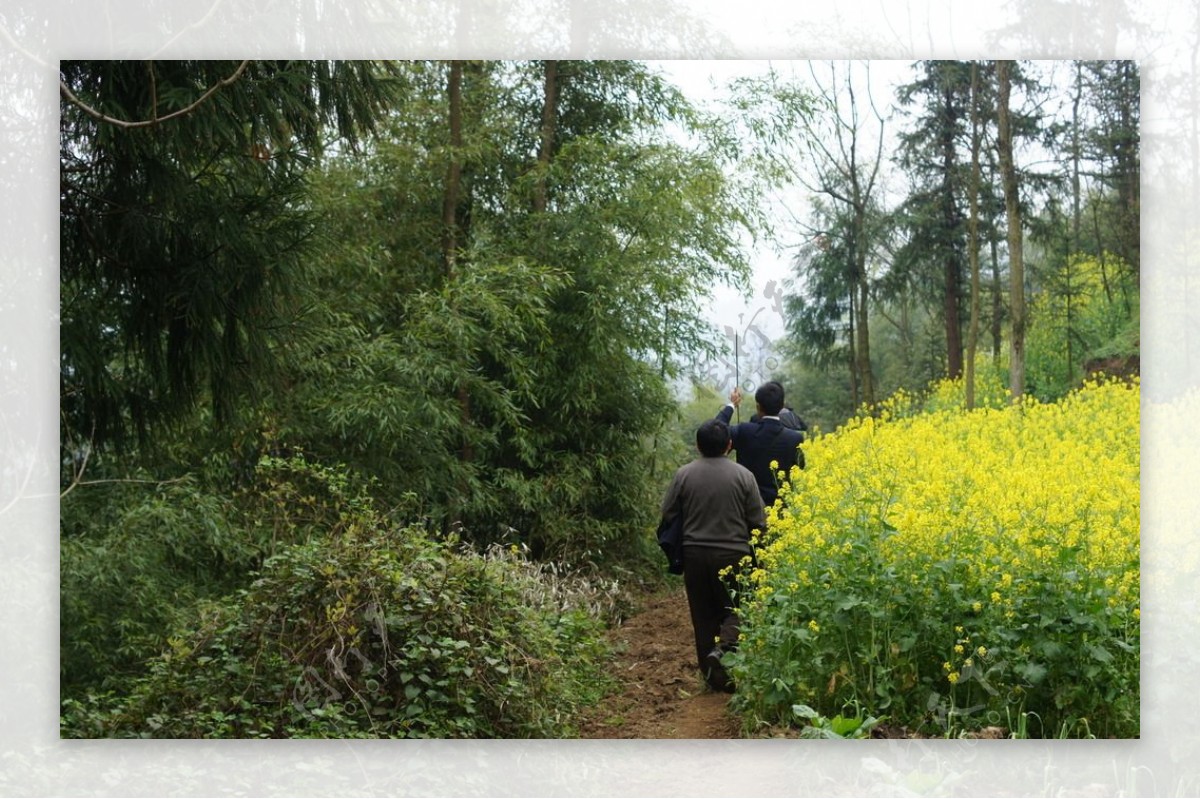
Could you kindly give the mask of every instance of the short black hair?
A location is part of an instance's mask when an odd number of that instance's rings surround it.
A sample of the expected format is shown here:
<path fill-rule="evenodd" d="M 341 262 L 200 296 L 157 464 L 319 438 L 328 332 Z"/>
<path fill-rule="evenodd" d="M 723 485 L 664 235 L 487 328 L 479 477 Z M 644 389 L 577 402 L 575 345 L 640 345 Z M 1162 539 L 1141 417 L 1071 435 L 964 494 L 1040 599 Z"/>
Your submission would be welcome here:
<path fill-rule="evenodd" d="M 755 394 L 756 403 L 761 407 L 764 415 L 771 416 L 777 416 L 784 406 L 784 389 L 778 381 L 769 381 L 758 388 Z"/>
<path fill-rule="evenodd" d="M 697 448 L 704 457 L 716 457 L 724 455 L 728 449 L 729 437 L 729 428 L 725 423 L 717 419 L 710 419 L 702 423 L 697 430 L 696 437 Z"/>

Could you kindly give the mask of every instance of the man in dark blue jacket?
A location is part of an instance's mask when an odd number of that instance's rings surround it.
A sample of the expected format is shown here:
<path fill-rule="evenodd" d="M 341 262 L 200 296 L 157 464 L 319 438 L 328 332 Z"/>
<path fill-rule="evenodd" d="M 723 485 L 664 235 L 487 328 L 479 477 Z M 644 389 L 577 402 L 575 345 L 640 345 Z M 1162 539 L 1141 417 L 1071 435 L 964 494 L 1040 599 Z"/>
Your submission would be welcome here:
<path fill-rule="evenodd" d="M 804 457 L 799 447 L 803 440 L 803 432 L 786 427 L 778 417 L 784 406 L 784 390 L 778 382 L 772 381 L 761 385 L 755 393 L 757 415 L 750 421 L 730 426 L 730 434 L 737 462 L 753 472 L 766 507 L 773 505 L 778 495 L 778 471 L 788 474 L 793 465 L 804 468 Z M 715 417 L 728 424 L 736 407 L 740 406 L 743 394 L 736 386 L 730 395 L 730 402 Z M 778 464 L 778 470 L 771 468 L 772 460 Z"/>
<path fill-rule="evenodd" d="M 787 428 L 800 431 L 802 436 L 807 434 L 808 427 L 804 420 L 796 414 L 794 410 L 785 404 L 781 409 L 778 415 L 781 422 Z M 769 381 L 771 385 L 779 386 L 779 391 L 783 392 L 782 384 L 777 381 Z M 757 414 L 751 417 L 750 422 L 758 421 L 759 417 Z"/>

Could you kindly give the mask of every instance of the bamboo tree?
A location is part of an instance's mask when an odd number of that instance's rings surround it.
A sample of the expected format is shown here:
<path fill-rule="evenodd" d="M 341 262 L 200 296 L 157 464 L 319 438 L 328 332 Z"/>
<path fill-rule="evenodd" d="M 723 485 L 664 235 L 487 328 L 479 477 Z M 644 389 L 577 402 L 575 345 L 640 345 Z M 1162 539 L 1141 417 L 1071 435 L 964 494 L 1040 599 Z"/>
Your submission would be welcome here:
<path fill-rule="evenodd" d="M 537 161 L 538 169 L 538 177 L 534 192 L 533 209 L 535 213 L 545 212 L 547 207 L 547 181 L 557 129 L 558 101 L 559 61 L 547 59 L 544 63 L 543 104 L 538 155 Z"/>
<path fill-rule="evenodd" d="M 443 255 L 446 283 L 452 285 L 458 276 L 459 264 L 460 230 L 458 207 L 461 201 L 463 164 L 463 60 L 452 60 L 449 65 L 447 81 L 449 147 L 442 211 L 442 223 L 444 232 Z M 472 414 L 470 393 L 466 381 L 460 381 L 455 392 L 462 428 L 462 439 L 459 452 L 460 460 L 465 467 L 474 460 L 474 450 L 471 439 Z M 452 503 L 448 519 L 449 526 L 456 526 L 462 523 L 462 507 L 468 495 L 467 473 L 463 470 L 458 495 Z"/>
<path fill-rule="evenodd" d="M 447 162 L 442 209 L 443 243 L 443 257 L 445 278 L 449 281 L 455 277 L 459 244 L 459 228 L 457 215 L 462 179 L 463 126 L 462 90 L 463 62 L 459 60 L 450 61 L 447 79 L 448 112 L 447 119 L 449 140 L 447 150 Z"/>
<path fill-rule="evenodd" d="M 941 86 L 943 112 L 947 115 L 946 124 L 940 126 L 938 144 L 942 167 L 943 185 L 940 195 L 941 221 L 947 231 L 957 230 L 961 223 L 961 215 L 956 199 L 957 192 L 954 185 L 957 171 L 956 127 L 960 109 L 955 100 L 956 88 L 947 80 Z M 961 309 L 961 257 L 955 247 L 945 248 L 942 255 L 943 271 L 943 316 L 945 324 L 947 360 L 947 373 L 950 378 L 957 378 L 963 373 Z"/>
<path fill-rule="evenodd" d="M 721 160 L 726 151 L 706 139 L 722 132 L 693 114 L 672 88 L 636 62 L 558 62 L 548 87 L 546 62 L 506 62 L 463 65 L 461 81 L 462 181 L 457 203 L 448 201 L 449 65 L 413 64 L 405 75 L 415 93 L 367 159 L 342 159 L 322 190 L 330 245 L 322 264 L 329 285 L 314 302 L 355 326 L 334 325 L 317 339 L 301 367 L 305 384 L 286 401 L 290 413 L 306 414 L 307 450 L 346 460 L 376 476 L 393 505 L 412 492 L 426 517 L 442 523 L 454 507 L 467 537 L 478 543 L 520 540 L 538 557 L 568 557 L 576 563 L 635 552 L 652 501 L 651 436 L 671 407 L 667 381 L 678 376 L 680 357 L 700 348 L 706 327 L 697 309 L 712 282 L 743 279 L 747 272 L 740 231 L 754 219 L 754 184 L 734 183 Z M 447 210 L 456 209 L 455 279 L 444 276 Z M 670 119 L 697 133 L 697 143 L 684 149 L 665 129 Z M 455 401 L 463 385 L 470 391 L 470 426 Z M 466 439 L 473 447 L 469 464 L 460 457 Z M 376 222 L 390 209 L 389 225 Z"/>

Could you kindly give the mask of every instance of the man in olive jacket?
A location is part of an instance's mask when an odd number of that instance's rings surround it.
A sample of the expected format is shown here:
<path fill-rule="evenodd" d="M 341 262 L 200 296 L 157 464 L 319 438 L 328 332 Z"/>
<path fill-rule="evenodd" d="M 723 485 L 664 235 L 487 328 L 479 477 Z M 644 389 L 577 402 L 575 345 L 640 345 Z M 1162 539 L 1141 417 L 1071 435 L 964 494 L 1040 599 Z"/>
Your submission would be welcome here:
<path fill-rule="evenodd" d="M 683 577 L 693 628 L 699 667 L 710 687 L 720 691 L 732 691 L 733 687 L 721 663 L 722 654 L 737 648 L 738 624 L 735 585 L 735 575 L 741 561 L 753 554 L 750 542 L 751 530 L 763 530 L 766 524 L 763 501 L 753 473 L 726 457 L 731 445 L 728 425 L 713 418 L 703 423 L 697 431 L 696 442 L 700 456 L 677 470 L 663 500 L 662 517 L 667 522 L 682 513 L 683 545 Z M 729 574 L 723 577 L 721 571 L 732 566 Z"/>

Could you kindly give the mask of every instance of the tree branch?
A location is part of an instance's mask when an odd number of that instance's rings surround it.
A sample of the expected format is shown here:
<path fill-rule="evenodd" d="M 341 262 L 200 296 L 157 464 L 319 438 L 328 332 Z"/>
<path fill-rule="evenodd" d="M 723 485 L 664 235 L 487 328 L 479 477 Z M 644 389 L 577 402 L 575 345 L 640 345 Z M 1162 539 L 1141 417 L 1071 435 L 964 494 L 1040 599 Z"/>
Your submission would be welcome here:
<path fill-rule="evenodd" d="M 78 107 L 88 115 L 102 122 L 115 125 L 127 129 L 149 127 L 190 113 L 205 102 L 220 89 L 230 85 L 239 79 L 250 63 L 249 59 L 243 61 L 231 75 L 211 87 L 198 99 L 186 107 L 159 118 L 155 110 L 153 119 L 135 121 L 121 120 L 107 115 L 89 106 L 80 100 L 61 79 L 60 81 L 60 92 L 64 98 Z"/>
<path fill-rule="evenodd" d="M 79 480 L 73 481 L 71 485 L 60 494 L 60 499 L 64 497 L 77 486 L 88 486 L 106 484 L 136 484 L 161 486 L 175 484 L 188 481 L 189 477 L 179 477 L 161 480 L 130 478 L 116 478 L 89 480 L 85 481 Z"/>

